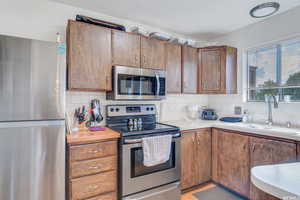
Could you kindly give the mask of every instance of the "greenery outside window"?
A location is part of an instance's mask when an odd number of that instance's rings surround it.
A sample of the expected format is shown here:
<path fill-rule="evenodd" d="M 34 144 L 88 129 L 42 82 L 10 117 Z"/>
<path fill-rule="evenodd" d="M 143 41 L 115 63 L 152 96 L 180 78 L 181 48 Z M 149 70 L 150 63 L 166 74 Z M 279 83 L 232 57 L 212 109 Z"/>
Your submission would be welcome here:
<path fill-rule="evenodd" d="M 293 40 L 289 41 L 281 42 L 280 43 L 266 47 L 248 51 L 247 54 L 248 83 L 248 87 L 247 91 L 248 101 L 265 101 L 265 96 L 266 94 L 278 96 L 280 101 L 291 102 L 300 102 L 300 40 Z"/>

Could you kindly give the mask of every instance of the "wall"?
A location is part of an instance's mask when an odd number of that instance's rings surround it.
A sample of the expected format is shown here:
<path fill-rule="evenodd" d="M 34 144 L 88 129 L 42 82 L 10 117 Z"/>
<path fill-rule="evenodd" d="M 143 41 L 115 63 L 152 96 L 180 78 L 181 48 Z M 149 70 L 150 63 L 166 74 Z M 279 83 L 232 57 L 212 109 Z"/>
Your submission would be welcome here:
<path fill-rule="evenodd" d="M 80 14 L 89 16 L 113 22 L 122 24 L 126 26 L 133 25 L 138 25 L 137 23 L 130 21 L 87 10 L 82 9 L 51 1 L 47 0 L 27 0 L 25 1 L 15 0 L 1 2 L 0 12 L 1 14 L 0 22 L 1 24 L 0 34 L 12 35 L 17 36 L 38 39 L 42 40 L 55 41 L 56 39 L 56 33 L 59 32 L 64 36 L 68 19 L 75 19 L 76 14 Z M 155 31 L 164 32 L 164 30 L 158 29 L 154 27 L 143 25 L 147 30 L 151 30 Z M 168 32 L 174 36 L 186 38 L 184 36 L 175 34 Z"/>
<path fill-rule="evenodd" d="M 244 58 L 245 58 L 244 54 L 247 49 L 259 46 L 272 42 L 289 38 L 292 38 L 300 35 L 300 27 L 298 24 L 300 17 L 300 6 L 287 12 L 277 15 L 265 20 L 238 30 L 214 40 L 221 44 L 230 45 L 238 48 L 238 95 L 210 95 L 208 98 L 209 106 L 215 108 L 222 115 L 233 115 L 234 106 L 237 105 L 249 110 L 252 114 L 254 119 L 262 122 L 267 119 L 267 108 L 265 103 L 248 103 L 243 101 L 243 92 L 247 86 L 245 82 L 245 78 L 246 68 Z M 300 125 L 300 120 L 299 116 L 300 108 L 300 103 L 280 103 L 279 108 L 274 111 L 274 118 L 275 122 L 284 124 L 286 121 L 290 121 L 294 124 Z"/>

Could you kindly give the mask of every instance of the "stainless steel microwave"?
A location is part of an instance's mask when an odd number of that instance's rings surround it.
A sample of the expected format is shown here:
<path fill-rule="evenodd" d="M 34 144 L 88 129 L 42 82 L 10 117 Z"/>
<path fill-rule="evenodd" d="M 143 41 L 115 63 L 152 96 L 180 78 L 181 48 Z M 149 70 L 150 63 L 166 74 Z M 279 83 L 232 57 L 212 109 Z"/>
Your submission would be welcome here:
<path fill-rule="evenodd" d="M 159 70 L 145 69 L 132 67 L 118 66 L 113 66 L 112 74 L 113 78 L 113 88 L 111 92 L 107 92 L 107 99 L 112 100 L 160 100 L 166 97 L 166 75 L 165 71 Z"/>

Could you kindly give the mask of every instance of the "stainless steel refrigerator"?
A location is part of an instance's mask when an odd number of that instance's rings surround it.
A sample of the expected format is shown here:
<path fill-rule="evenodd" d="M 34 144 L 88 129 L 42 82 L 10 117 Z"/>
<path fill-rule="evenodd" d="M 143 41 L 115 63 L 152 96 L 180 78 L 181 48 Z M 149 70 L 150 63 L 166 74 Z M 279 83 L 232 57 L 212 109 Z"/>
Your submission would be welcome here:
<path fill-rule="evenodd" d="M 0 200 L 65 200 L 65 194 L 65 110 L 65 55 L 58 53 L 58 45 L 54 42 L 48 42 L 26 39 L 8 36 L 0 36 Z"/>

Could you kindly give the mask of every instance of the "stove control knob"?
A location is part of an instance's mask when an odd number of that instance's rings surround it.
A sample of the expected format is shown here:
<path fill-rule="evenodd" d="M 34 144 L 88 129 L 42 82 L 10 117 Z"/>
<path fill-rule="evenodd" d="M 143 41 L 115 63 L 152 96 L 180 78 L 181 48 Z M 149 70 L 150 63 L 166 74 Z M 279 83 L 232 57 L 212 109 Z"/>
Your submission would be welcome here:
<path fill-rule="evenodd" d="M 110 112 L 114 112 L 114 108 L 110 108 Z"/>
<path fill-rule="evenodd" d="M 145 109 L 148 111 L 151 109 L 148 107 Z"/>
<path fill-rule="evenodd" d="M 155 108 L 151 107 L 151 111 L 155 110 L 153 109 Z"/>
<path fill-rule="evenodd" d="M 119 112 L 119 108 L 116 108 L 116 112 Z"/>

